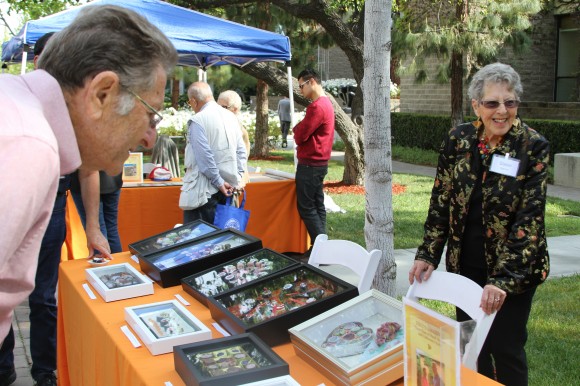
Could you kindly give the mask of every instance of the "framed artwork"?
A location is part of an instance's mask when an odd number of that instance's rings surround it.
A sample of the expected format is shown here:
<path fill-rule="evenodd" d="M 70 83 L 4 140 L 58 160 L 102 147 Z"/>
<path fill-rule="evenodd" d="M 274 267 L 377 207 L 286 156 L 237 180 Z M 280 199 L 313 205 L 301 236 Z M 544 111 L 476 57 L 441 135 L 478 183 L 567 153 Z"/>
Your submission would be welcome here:
<path fill-rule="evenodd" d="M 232 229 L 226 229 L 207 234 L 191 241 L 182 243 L 161 251 L 144 256 L 138 256 L 141 270 L 151 277 L 163 287 L 168 287 L 180 284 L 181 279 L 190 275 L 207 269 L 234 258 L 262 248 L 261 240 L 243 232 Z"/>
<path fill-rule="evenodd" d="M 404 325 L 406 330 L 404 346 L 405 385 L 414 386 L 422 386 L 426 380 L 435 379 L 442 385 L 449 386 L 457 386 L 461 385 L 460 379 L 461 367 L 460 361 L 461 355 L 460 341 L 461 337 L 461 323 L 440 314 L 406 297 L 403 299 L 404 309 Z"/>
<path fill-rule="evenodd" d="M 128 157 L 124 164 L 122 176 L 123 182 L 136 183 L 143 183 L 143 152 L 130 152 Z"/>
<path fill-rule="evenodd" d="M 211 339 L 211 331 L 182 305 L 176 300 L 166 301 L 125 308 L 125 320 L 137 334 L 152 354 L 157 355 L 167 353 L 173 351 L 173 346 L 183 344 L 196 342 Z"/>
<path fill-rule="evenodd" d="M 208 298 L 208 304 L 212 317 L 231 333 L 236 334 L 246 332 L 253 332 L 271 346 L 280 344 L 289 341 L 288 329 L 344 302 L 358 295 L 357 288 L 312 266 L 306 265 L 298 265 L 250 283 L 237 289 L 218 296 Z"/>
<path fill-rule="evenodd" d="M 187 386 L 223 386 L 238 385 L 246 383 L 260 381 L 276 377 L 289 375 L 289 366 L 282 359 L 254 334 L 248 333 L 216 339 L 210 341 L 178 346 L 174 347 L 174 361 L 176 370 Z"/>
<path fill-rule="evenodd" d="M 87 280 L 103 299 L 107 302 L 147 295 L 153 294 L 154 292 L 152 281 L 146 277 L 128 263 L 111 265 L 94 268 L 90 268 L 85 270 Z"/>
<path fill-rule="evenodd" d="M 264 248 L 241 257 L 234 259 L 201 272 L 181 279 L 183 289 L 203 304 L 207 304 L 207 297 L 216 296 L 220 294 L 237 288 L 251 282 L 287 268 L 299 264 L 294 260 L 269 249 Z"/>
<path fill-rule="evenodd" d="M 402 308 L 401 302 L 379 291 L 373 289 L 289 329 L 289 333 L 297 355 L 313 365 L 337 384 L 346 385 L 365 383 L 371 385 L 376 379 L 382 385 L 391 383 L 403 377 L 403 356 L 404 334 Z"/>
<path fill-rule="evenodd" d="M 161 233 L 131 244 L 129 244 L 129 249 L 135 256 L 144 256 L 152 254 L 195 239 L 204 235 L 221 230 L 213 225 L 201 220 L 197 220 Z"/>

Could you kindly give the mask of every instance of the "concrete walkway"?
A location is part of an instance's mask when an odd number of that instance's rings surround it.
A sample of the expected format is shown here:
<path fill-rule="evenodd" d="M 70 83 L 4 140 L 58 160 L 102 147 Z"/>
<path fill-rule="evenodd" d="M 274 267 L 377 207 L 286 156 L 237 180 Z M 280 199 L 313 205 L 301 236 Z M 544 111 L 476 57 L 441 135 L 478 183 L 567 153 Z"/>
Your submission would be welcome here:
<path fill-rule="evenodd" d="M 580 273 L 580 235 L 547 238 L 551 262 L 551 270 L 549 278 L 565 276 Z M 30 374 L 31 362 L 29 348 L 29 309 L 26 301 L 16 309 L 13 325 L 16 334 L 15 363 L 18 377 L 13 386 L 30 386 L 34 384 Z M 409 286 L 408 281 L 408 272 L 413 262 L 416 249 L 394 250 L 395 259 L 397 264 L 397 296 L 405 294 Z M 399 173 L 425 175 L 435 177 L 435 168 L 392 161 L 393 172 Z M 569 188 L 552 185 L 548 185 L 548 196 L 580 201 L 580 189 Z M 332 152 L 332 160 L 344 161 L 344 152 Z M 336 270 L 342 276 L 347 275 L 346 271 Z M 438 270 L 444 270 L 444 264 L 440 264 Z"/>

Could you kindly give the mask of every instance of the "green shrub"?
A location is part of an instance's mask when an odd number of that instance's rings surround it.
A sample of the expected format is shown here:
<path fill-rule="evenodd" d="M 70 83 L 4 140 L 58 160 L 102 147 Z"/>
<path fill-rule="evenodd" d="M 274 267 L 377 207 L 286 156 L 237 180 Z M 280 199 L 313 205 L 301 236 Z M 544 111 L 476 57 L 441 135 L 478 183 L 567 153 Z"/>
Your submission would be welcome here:
<path fill-rule="evenodd" d="M 433 150 L 438 151 L 441 144 L 447 133 L 451 127 L 451 120 L 449 116 L 406 113 L 391 113 L 391 125 L 392 141 L 393 145 L 397 145 L 405 147 L 415 147 L 428 150 Z M 580 121 L 566 121 L 531 119 L 526 119 L 524 122 L 545 136 L 550 143 L 550 157 L 553 162 L 554 154 L 561 153 L 580 152 Z M 466 117 L 465 121 L 476 118 L 474 117 Z"/>
<path fill-rule="evenodd" d="M 334 142 L 332 148 L 333 151 L 345 151 L 345 145 L 343 141 L 342 140 L 338 140 Z"/>

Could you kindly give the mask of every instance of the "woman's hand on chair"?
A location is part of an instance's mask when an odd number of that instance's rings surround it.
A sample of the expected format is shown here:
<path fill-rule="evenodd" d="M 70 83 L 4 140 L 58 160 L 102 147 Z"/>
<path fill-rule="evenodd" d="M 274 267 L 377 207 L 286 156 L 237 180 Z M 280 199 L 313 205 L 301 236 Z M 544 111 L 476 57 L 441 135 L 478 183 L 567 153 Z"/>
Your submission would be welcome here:
<path fill-rule="evenodd" d="M 414 263 L 409 272 L 409 283 L 413 285 L 415 278 L 420 284 L 424 280 L 428 280 L 432 273 L 435 268 L 433 265 L 421 260 L 415 260 Z"/>
<path fill-rule="evenodd" d="M 489 315 L 494 312 L 499 311 L 505 300 L 507 296 L 506 292 L 495 286 L 488 283 L 484 288 L 480 304 L 480 306 L 485 313 Z"/>

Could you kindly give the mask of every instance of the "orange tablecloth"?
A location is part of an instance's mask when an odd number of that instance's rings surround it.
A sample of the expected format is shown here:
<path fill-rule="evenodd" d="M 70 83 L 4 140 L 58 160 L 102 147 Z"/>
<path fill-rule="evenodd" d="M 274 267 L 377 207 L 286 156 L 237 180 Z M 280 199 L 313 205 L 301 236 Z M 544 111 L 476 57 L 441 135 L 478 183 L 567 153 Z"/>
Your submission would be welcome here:
<path fill-rule="evenodd" d="M 104 386 L 162 385 L 169 380 L 173 386 L 185 385 L 174 369 L 172 353 L 155 356 L 151 355 L 146 347 L 134 348 L 119 328 L 127 324 L 124 319 L 124 308 L 139 305 L 174 299 L 174 295 L 180 293 L 191 305 L 187 307 L 199 320 L 212 330 L 212 338 L 218 338 L 222 335 L 215 330 L 209 310 L 184 291 L 181 286 L 162 288 L 154 283 L 154 295 L 106 303 L 94 290 L 97 299 L 91 300 L 81 286 L 86 282 L 84 269 L 89 268 L 87 261 L 81 259 L 61 262 L 59 274 L 58 301 L 57 367 L 60 386 Z M 291 376 L 303 386 L 326 384 L 328 386 L 334 385 L 315 368 L 297 356 L 290 342 L 273 348 L 289 365 Z M 463 385 L 478 386 L 493 386 L 499 384 L 466 369 L 462 374 Z M 115 255 L 114 263 L 130 262 L 134 267 L 139 268 L 137 263 L 130 259 L 128 252 Z M 390 386 L 403 386 L 403 380 L 401 379 Z"/>
<path fill-rule="evenodd" d="M 279 180 L 264 182 L 252 182 L 246 186 L 247 196 L 245 208 L 251 212 L 246 232 L 262 240 L 263 246 L 281 252 L 296 252 L 303 253 L 307 248 L 307 230 L 296 209 L 296 197 L 294 180 Z M 145 186 L 123 188 L 120 197 L 118 222 L 121 241 L 124 251 L 128 251 L 128 244 L 138 241 L 173 228 L 175 224 L 183 222 L 183 212 L 178 206 L 181 186 Z M 72 199 L 69 195 L 67 203 L 67 238 L 62 260 L 87 257 L 88 253 L 86 246 L 86 237 Z"/>

